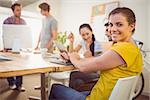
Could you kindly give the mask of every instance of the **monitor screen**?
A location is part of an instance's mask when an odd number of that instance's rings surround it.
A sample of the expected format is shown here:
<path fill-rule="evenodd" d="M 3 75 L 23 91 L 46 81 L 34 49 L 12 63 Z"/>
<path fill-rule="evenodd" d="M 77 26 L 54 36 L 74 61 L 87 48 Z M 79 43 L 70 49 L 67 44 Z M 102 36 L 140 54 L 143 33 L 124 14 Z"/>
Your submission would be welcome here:
<path fill-rule="evenodd" d="M 31 48 L 33 47 L 32 34 L 29 26 L 25 25 L 16 25 L 8 24 L 4 24 L 3 27 L 2 31 L 3 35 L 3 38 L 4 48 L 8 49 L 6 48 L 12 49 L 14 45 L 19 46 L 19 48 Z"/>

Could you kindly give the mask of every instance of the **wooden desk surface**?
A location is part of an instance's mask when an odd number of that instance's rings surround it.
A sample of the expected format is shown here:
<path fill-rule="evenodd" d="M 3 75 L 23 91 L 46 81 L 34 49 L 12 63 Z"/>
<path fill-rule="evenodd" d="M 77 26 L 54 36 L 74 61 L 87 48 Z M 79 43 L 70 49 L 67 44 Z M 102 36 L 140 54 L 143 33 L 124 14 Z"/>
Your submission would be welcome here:
<path fill-rule="evenodd" d="M 31 74 L 40 73 L 53 72 L 66 71 L 76 69 L 72 66 L 67 66 L 56 64 L 51 63 L 47 62 L 42 58 L 40 54 L 20 54 L 4 53 L 0 53 L 0 55 L 3 55 L 8 57 L 12 59 L 12 61 L 6 61 L 0 62 L 0 78 L 10 77 L 13 76 L 17 76 Z"/>

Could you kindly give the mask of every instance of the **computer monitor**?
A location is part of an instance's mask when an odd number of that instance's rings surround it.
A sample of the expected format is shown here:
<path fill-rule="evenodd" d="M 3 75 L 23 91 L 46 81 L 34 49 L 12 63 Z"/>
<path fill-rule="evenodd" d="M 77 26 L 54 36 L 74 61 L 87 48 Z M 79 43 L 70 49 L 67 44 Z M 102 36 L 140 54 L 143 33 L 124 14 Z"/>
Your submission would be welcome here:
<path fill-rule="evenodd" d="M 2 31 L 3 35 L 3 38 L 4 48 L 12 49 L 15 44 L 17 46 L 21 49 L 22 48 L 31 48 L 33 47 L 32 34 L 29 26 L 25 25 L 16 25 L 8 24 L 4 24 L 3 27 Z M 18 42 L 20 43 L 15 43 Z"/>

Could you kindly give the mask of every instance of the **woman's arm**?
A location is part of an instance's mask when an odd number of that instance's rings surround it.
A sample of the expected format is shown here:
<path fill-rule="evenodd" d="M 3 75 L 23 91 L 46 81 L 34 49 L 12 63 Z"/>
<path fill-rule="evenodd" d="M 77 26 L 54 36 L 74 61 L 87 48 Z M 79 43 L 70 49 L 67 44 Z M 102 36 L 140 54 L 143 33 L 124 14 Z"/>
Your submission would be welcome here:
<path fill-rule="evenodd" d="M 70 53 L 75 52 L 79 52 L 79 50 L 80 50 L 82 46 L 81 46 L 79 43 L 75 49 L 72 42 L 71 42 L 69 46 L 69 51 Z"/>
<path fill-rule="evenodd" d="M 81 45 L 77 45 L 76 49 L 75 47 L 74 49 L 74 34 L 72 33 L 70 33 L 68 37 L 68 38 L 70 41 L 69 47 L 69 51 L 70 53 L 73 52 L 77 52 L 81 49 Z"/>
<path fill-rule="evenodd" d="M 103 54 L 101 56 L 95 57 L 90 58 L 80 59 L 78 54 L 77 53 L 73 53 L 69 54 L 69 57 L 74 66 L 80 70 L 82 72 L 92 72 L 100 70 L 106 70 L 114 68 L 121 65 L 125 65 L 126 63 L 119 54 L 112 50 L 109 50 L 107 51 Z"/>

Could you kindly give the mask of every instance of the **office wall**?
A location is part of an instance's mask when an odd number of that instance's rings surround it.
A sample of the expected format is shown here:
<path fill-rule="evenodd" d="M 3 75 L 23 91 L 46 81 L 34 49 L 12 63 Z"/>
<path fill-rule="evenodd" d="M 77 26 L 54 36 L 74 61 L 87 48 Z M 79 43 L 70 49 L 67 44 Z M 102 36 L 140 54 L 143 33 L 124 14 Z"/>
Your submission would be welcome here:
<path fill-rule="evenodd" d="M 60 22 L 60 0 L 46 0 L 48 4 L 49 3 L 50 4 L 50 8 L 51 10 L 50 11 L 51 15 L 55 17 L 57 21 Z M 39 4 L 45 2 L 42 0 L 38 0 L 38 1 L 34 3 L 23 8 L 23 10 L 37 13 L 37 14 L 42 15 L 40 13 L 40 9 L 38 7 Z M 58 28 L 59 26 L 60 27 L 59 23 L 58 24 Z M 59 28 L 58 29 L 59 32 Z"/>
<path fill-rule="evenodd" d="M 79 0 L 81 1 L 77 0 L 62 0 L 61 3 L 60 14 L 61 16 L 60 27 L 61 25 L 60 30 L 63 31 L 72 31 L 78 39 L 75 44 L 79 42 L 81 38 L 80 39 L 79 32 L 79 26 L 84 23 L 90 23 L 91 16 L 92 6 L 100 4 L 104 2 L 112 1 L 116 1 L 114 0 Z M 97 36 L 95 37 L 103 37 L 104 33 L 93 33 Z"/>
<path fill-rule="evenodd" d="M 80 37 L 79 34 L 78 30 L 79 26 L 83 23 L 90 23 L 91 12 L 92 6 L 109 2 L 118 1 L 119 1 L 121 6 L 124 6 L 129 7 L 135 12 L 137 19 L 136 32 L 135 30 L 134 38 L 136 39 L 144 42 L 145 49 L 147 49 L 149 45 L 148 44 L 149 40 L 147 43 L 148 29 L 148 22 L 147 24 L 148 16 L 148 0 L 113 0 L 84 0 L 80 1 L 74 0 L 62 0 L 60 3 L 60 22 L 59 20 L 60 28 L 59 26 L 60 31 L 71 31 L 76 34 L 76 37 Z M 95 33 L 97 37 L 104 37 L 103 32 L 103 31 L 100 33 Z M 99 39 L 100 39 L 99 42 L 100 40 L 101 42 L 101 38 L 96 38 Z M 102 27 L 99 28 L 103 29 Z"/>
<path fill-rule="evenodd" d="M 149 45 L 150 41 L 150 1 L 148 0 L 148 19 L 149 17 L 148 22 L 148 31 L 147 35 L 148 35 L 146 39 L 147 41 L 147 46 L 149 51 L 150 49 L 150 43 Z"/>
<path fill-rule="evenodd" d="M 67 31 L 71 31 L 76 34 L 76 38 L 77 36 L 80 40 L 80 38 L 78 30 L 79 26 L 83 23 L 90 23 L 91 10 L 92 6 L 96 5 L 103 2 L 114 1 L 116 0 L 91 0 L 93 1 L 89 0 L 80 0 L 82 1 L 76 0 L 47 0 L 48 3 L 50 3 L 52 10 L 51 12 L 54 17 L 58 20 L 58 31 L 64 32 Z M 42 2 L 44 1 L 41 0 L 37 2 L 28 6 L 23 8 L 25 10 L 34 12 L 39 13 L 37 6 Z M 75 42 L 78 43 L 79 39 L 78 41 Z"/>

